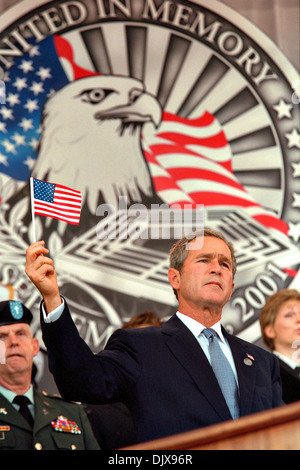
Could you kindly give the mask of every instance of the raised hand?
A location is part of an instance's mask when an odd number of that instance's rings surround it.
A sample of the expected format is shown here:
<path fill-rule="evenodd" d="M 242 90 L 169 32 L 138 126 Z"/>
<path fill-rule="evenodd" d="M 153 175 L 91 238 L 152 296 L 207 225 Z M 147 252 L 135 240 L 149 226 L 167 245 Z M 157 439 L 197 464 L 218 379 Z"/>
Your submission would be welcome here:
<path fill-rule="evenodd" d="M 57 277 L 53 260 L 46 255 L 50 252 L 45 246 L 45 241 L 38 241 L 29 246 L 26 252 L 26 261 L 25 272 L 31 281 L 37 288 L 40 292 L 44 300 L 47 313 L 49 313 L 61 304 L 61 299 L 57 282 Z"/>

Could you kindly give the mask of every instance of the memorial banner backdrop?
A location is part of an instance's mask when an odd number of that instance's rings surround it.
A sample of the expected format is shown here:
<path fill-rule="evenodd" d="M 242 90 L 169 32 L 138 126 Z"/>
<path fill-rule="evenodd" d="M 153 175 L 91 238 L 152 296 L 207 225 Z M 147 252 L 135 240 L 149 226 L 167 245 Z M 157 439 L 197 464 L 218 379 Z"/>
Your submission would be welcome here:
<path fill-rule="evenodd" d="M 155 0 L 100 0 L 32 1 L 24 0 L 1 12 L 0 24 L 0 281 L 34 312 L 34 329 L 39 336 L 39 294 L 24 274 L 25 250 L 33 240 L 29 177 L 56 185 L 63 185 L 82 193 L 80 221 L 78 225 L 39 215 L 34 216 L 36 239 L 44 239 L 56 266 L 61 292 L 67 299 L 80 334 L 95 352 L 103 348 L 111 333 L 134 315 L 145 310 L 153 310 L 164 320 L 176 311 L 177 303 L 167 278 L 169 248 L 181 235 L 204 225 L 221 231 L 235 245 L 238 267 L 234 293 L 223 314 L 223 324 L 228 331 L 249 341 L 259 343 L 261 338 L 258 317 L 267 297 L 281 288 L 300 288 L 300 175 L 299 74 L 286 56 L 265 33 L 236 11 L 216 0 L 169 1 Z M 42 360 L 38 372 L 47 374 L 47 367 Z"/>

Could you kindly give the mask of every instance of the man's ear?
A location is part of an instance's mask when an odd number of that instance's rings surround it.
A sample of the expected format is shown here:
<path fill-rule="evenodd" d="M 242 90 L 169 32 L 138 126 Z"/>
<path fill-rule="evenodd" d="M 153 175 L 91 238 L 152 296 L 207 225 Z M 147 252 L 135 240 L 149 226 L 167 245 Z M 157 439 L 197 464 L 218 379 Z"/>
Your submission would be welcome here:
<path fill-rule="evenodd" d="M 180 275 L 179 271 L 174 268 L 170 268 L 168 272 L 168 278 L 171 285 L 173 289 L 178 290 L 180 286 Z"/>
<path fill-rule="evenodd" d="M 34 357 L 37 355 L 40 350 L 39 342 L 37 338 L 35 337 L 32 338 L 33 343 Z"/>

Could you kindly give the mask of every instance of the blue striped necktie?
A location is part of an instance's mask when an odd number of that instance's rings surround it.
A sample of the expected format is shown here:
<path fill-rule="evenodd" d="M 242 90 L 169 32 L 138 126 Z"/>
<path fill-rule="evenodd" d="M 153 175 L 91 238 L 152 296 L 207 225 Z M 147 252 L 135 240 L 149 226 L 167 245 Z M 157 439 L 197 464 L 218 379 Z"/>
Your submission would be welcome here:
<path fill-rule="evenodd" d="M 205 328 L 202 332 L 209 341 L 209 351 L 212 367 L 227 404 L 233 419 L 237 419 L 239 416 L 238 393 L 238 389 L 234 374 L 228 360 L 222 351 L 219 344 L 216 331 L 210 328 Z"/>

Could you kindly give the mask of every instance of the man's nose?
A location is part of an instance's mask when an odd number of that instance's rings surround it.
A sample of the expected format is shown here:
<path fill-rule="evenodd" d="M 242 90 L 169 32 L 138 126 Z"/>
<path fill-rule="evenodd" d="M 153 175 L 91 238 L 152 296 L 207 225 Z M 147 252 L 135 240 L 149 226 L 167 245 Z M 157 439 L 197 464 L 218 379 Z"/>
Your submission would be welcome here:
<path fill-rule="evenodd" d="M 18 344 L 18 338 L 16 334 L 12 333 L 8 336 L 8 342 L 10 346 L 13 346 Z"/>
<path fill-rule="evenodd" d="M 220 275 L 221 273 L 221 267 L 218 260 L 215 259 L 214 261 L 213 259 L 210 265 L 210 269 L 211 273 L 217 274 Z"/>

